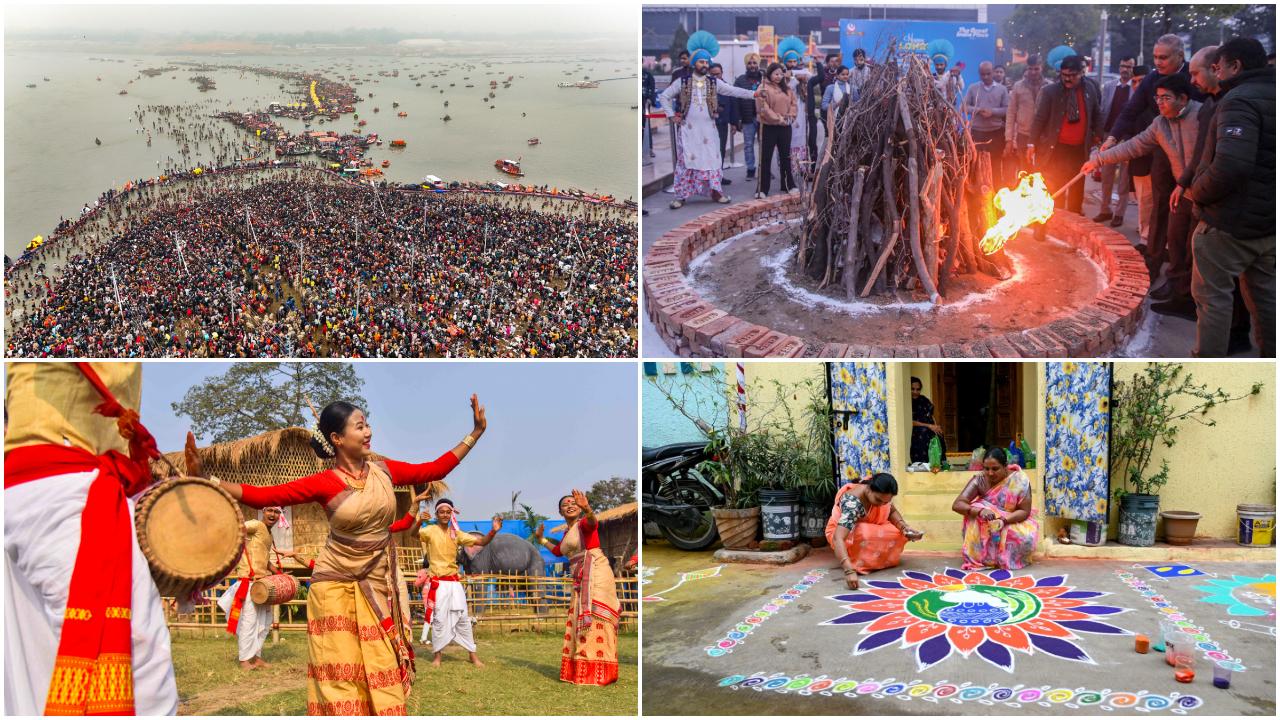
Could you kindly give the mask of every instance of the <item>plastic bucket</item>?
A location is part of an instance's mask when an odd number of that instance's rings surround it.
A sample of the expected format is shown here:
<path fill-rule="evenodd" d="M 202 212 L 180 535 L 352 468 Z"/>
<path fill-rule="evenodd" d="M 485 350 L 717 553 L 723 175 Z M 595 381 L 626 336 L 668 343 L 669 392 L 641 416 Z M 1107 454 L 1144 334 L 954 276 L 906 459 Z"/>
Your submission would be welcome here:
<path fill-rule="evenodd" d="M 1118 535 L 1120 542 L 1125 545 L 1143 547 L 1155 545 L 1156 523 L 1160 496 L 1130 493 L 1122 497 L 1121 502 L 1120 523 Z"/>
<path fill-rule="evenodd" d="M 1274 542 L 1275 534 L 1275 505 L 1239 504 L 1237 508 L 1238 526 L 1237 541 L 1239 545 L 1251 547 L 1268 547 Z"/>
<path fill-rule="evenodd" d="M 1107 524 L 1103 522 L 1076 520 L 1070 522 L 1069 535 L 1072 543 L 1077 545 L 1092 546 L 1100 546 L 1106 543 Z"/>
<path fill-rule="evenodd" d="M 768 540 L 796 540 L 799 536 L 800 527 L 799 514 L 799 495 L 796 491 L 782 490 L 760 490 L 759 495 L 761 503 L 761 517 L 763 528 L 763 539 Z"/>
<path fill-rule="evenodd" d="M 806 538 L 825 538 L 825 527 L 830 511 L 829 506 L 821 504 L 805 502 L 801 506 L 801 537 Z"/>

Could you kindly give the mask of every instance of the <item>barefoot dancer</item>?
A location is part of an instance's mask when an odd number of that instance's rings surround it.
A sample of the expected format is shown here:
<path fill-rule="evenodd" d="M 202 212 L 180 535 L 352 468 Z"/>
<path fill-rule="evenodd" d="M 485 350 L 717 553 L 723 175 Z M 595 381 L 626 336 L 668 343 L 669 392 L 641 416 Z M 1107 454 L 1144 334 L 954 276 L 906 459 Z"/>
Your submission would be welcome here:
<path fill-rule="evenodd" d="M 275 563 L 269 563 L 270 554 L 275 550 L 271 530 L 282 516 L 283 509 L 277 505 L 262 509 L 263 520 L 249 520 L 244 523 L 245 545 L 239 562 L 232 576 L 239 578 L 219 598 L 218 605 L 228 616 L 227 631 L 237 637 L 239 666 L 244 670 L 256 669 L 268 665 L 260 655 L 273 621 L 272 605 L 254 603 L 249 596 L 249 587 L 257 579 L 282 570 L 279 566 L 279 552 Z"/>
<path fill-rule="evenodd" d="M 543 538 L 542 524 L 535 530 L 535 538 L 557 556 L 569 556 L 573 582 L 570 608 L 561 660 L 560 680 L 576 684 L 602 686 L 616 682 L 618 676 L 617 657 L 617 637 L 620 609 L 614 576 L 607 558 L 600 549 L 597 520 L 584 493 L 575 489 L 572 494 L 561 498 L 558 509 L 569 526 L 560 543 L 554 544 Z"/>
<path fill-rule="evenodd" d="M 315 563 L 307 604 L 309 656 L 307 670 L 308 713 L 315 715 L 405 714 L 414 674 L 406 590 L 391 552 L 392 540 L 389 527 L 397 517 L 393 486 L 429 483 L 444 477 L 465 457 L 488 426 L 484 409 L 472 394 L 473 429 L 458 445 L 432 462 L 421 464 L 369 460 L 372 431 L 361 410 L 346 402 L 334 402 L 323 408 L 312 444 L 319 456 L 335 458 L 335 468 L 271 488 L 227 483 L 222 486 L 251 508 L 317 502 L 323 505 L 331 524 L 327 541 Z"/>
<path fill-rule="evenodd" d="M 495 515 L 490 533 L 480 538 L 458 529 L 453 502 L 442 497 L 436 504 L 436 522 L 421 529 L 419 534 L 428 566 L 429 588 L 424 598 L 425 622 L 422 641 L 426 642 L 427 629 L 430 628 L 433 654 L 432 666 L 440 666 L 443 650 L 453 641 L 468 651 L 470 661 L 477 667 L 483 666 L 476 653 L 471 620 L 467 612 L 465 592 L 459 580 L 457 560 L 459 547 L 486 546 L 502 527 L 502 519 Z"/>

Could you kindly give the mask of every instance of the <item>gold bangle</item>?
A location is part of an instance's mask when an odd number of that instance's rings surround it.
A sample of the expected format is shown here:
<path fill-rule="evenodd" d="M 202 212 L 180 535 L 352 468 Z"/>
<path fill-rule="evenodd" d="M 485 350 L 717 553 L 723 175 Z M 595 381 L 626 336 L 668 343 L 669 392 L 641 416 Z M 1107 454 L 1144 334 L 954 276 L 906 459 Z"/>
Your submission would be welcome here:
<path fill-rule="evenodd" d="M 469 434 L 462 439 L 462 444 L 466 445 L 469 449 L 473 448 L 475 443 L 475 439 Z"/>

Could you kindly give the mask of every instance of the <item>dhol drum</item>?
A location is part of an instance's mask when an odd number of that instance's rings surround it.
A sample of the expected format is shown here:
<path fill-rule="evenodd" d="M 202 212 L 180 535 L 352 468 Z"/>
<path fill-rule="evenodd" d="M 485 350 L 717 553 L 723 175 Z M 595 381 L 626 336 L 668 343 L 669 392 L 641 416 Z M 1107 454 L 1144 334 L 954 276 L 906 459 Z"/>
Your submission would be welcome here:
<path fill-rule="evenodd" d="M 135 506 L 135 524 L 139 546 L 148 562 L 153 579 L 162 596 L 182 599 L 218 582 L 234 569 L 242 553 L 244 519 L 237 502 L 215 482 L 201 478 L 181 476 L 166 479 L 145 492 Z"/>
<path fill-rule="evenodd" d="M 257 579 L 251 584 L 249 593 L 252 601 L 257 604 L 268 605 L 276 605 L 288 602 L 297 595 L 298 583 L 293 576 L 286 574 L 273 574 Z"/>

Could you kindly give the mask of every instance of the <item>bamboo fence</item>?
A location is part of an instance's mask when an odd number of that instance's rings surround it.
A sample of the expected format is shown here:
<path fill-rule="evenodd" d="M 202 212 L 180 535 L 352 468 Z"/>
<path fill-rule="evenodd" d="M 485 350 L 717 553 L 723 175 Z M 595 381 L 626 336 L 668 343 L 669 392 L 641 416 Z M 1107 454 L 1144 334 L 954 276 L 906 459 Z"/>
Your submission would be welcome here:
<path fill-rule="evenodd" d="M 543 577 L 487 575 L 463 575 L 461 582 L 467 597 L 468 608 L 477 631 L 501 631 L 522 630 L 559 632 L 568 613 L 572 588 L 572 578 L 568 576 Z M 176 634 L 225 633 L 226 617 L 215 601 L 235 580 L 227 579 L 203 593 L 209 602 L 196 606 L 193 612 L 179 615 L 177 604 L 172 598 L 163 598 L 168 627 Z M 306 590 L 300 587 L 299 597 L 285 604 L 274 606 L 273 636 L 278 638 L 278 632 L 306 632 Z M 637 627 L 639 591 L 637 577 L 615 578 L 618 597 L 621 602 L 621 630 L 633 630 Z M 423 595 L 411 584 L 417 569 L 403 574 L 408 584 L 410 615 L 414 624 L 419 627 L 423 620 Z"/>

